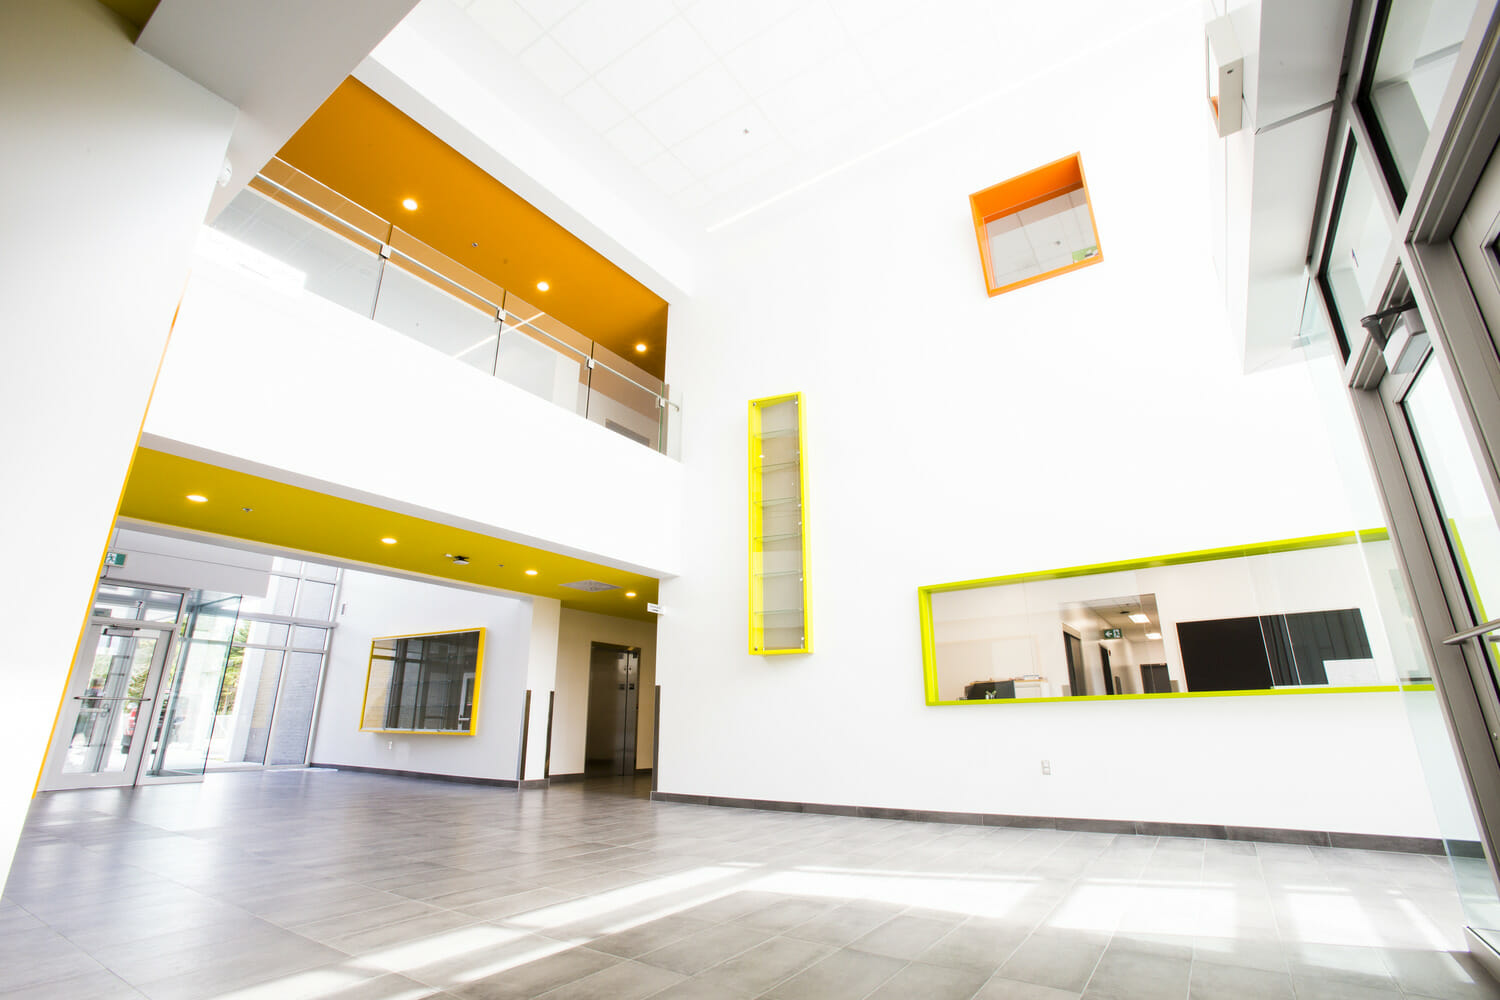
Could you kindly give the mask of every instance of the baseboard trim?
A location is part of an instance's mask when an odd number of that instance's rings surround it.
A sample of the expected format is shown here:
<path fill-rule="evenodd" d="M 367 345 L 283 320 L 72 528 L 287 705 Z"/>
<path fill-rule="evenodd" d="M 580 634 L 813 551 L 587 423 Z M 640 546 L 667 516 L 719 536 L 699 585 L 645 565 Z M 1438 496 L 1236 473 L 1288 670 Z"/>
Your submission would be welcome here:
<path fill-rule="evenodd" d="M 910 821 L 1167 837 L 1184 837 L 1437 855 L 1446 853 L 1442 839 L 1227 825 L 1090 819 L 905 809 L 726 797 L 655 791 L 650 797 L 656 801 L 737 808 Z"/>
<path fill-rule="evenodd" d="M 506 788 L 544 788 L 548 785 L 545 779 L 527 781 L 522 783 L 514 779 L 453 775 L 427 772 L 330 763 L 313 763 L 308 766 L 338 771 L 347 771 L 397 777 L 423 779 Z"/>
<path fill-rule="evenodd" d="M 576 773 L 554 774 L 550 775 L 548 780 L 553 784 L 577 782 L 585 781 L 586 775 L 580 771 Z"/>
<path fill-rule="evenodd" d="M 637 776 L 644 776 L 653 774 L 653 767 L 636 767 L 634 773 Z"/>

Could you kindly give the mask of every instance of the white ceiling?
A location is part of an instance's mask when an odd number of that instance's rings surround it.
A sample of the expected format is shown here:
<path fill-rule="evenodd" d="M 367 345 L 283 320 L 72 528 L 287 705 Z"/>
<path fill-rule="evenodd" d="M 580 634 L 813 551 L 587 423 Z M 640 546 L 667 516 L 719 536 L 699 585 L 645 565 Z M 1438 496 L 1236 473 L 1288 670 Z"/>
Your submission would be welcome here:
<path fill-rule="evenodd" d="M 1145 20 L 1163 16 L 1198 16 L 1198 5 L 1149 0 L 1079 0 L 1048 4 L 1013 0 L 670 0 L 453 0 L 498 49 L 497 58 L 513 59 L 681 209 L 709 228 L 950 113 L 1010 88 L 1041 71 L 1075 63 L 1089 84 L 1087 52 Z"/>

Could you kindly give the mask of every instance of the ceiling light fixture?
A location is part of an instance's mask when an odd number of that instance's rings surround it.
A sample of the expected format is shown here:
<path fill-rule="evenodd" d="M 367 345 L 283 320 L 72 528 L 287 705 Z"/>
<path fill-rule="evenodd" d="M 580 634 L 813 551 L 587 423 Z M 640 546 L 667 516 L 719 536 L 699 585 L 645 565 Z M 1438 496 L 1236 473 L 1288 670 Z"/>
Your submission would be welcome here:
<path fill-rule="evenodd" d="M 525 575 L 532 576 L 538 575 L 538 571 L 534 569 L 525 569 Z"/>
<path fill-rule="evenodd" d="M 380 541 L 384 544 L 389 545 L 393 545 L 397 543 L 397 539 L 393 537 L 386 536 L 381 538 Z"/>
<path fill-rule="evenodd" d="M 1150 622 L 1150 619 L 1148 615 L 1140 613 L 1133 613 L 1128 615 L 1129 620 L 1137 624 L 1146 624 Z"/>
<path fill-rule="evenodd" d="M 543 280 L 538 282 L 536 286 L 538 290 L 544 292 L 549 291 L 550 285 L 547 281 Z"/>
<path fill-rule="evenodd" d="M 418 207 L 418 203 L 414 198 L 408 197 L 402 200 L 402 206 L 409 211 L 415 211 Z"/>
<path fill-rule="evenodd" d="M 646 343 L 637 343 L 635 346 L 635 350 L 639 353 L 645 353 L 648 349 Z"/>
<path fill-rule="evenodd" d="M 1159 640 L 1163 637 L 1160 632 L 1147 632 L 1146 635 L 1146 639 L 1151 640 Z"/>
<path fill-rule="evenodd" d="M 636 592 L 632 591 L 627 591 L 624 596 L 628 598 L 633 598 L 637 596 Z"/>
<path fill-rule="evenodd" d="M 202 503 L 207 502 L 207 497 L 200 494 L 194 493 L 186 495 L 186 499 L 195 503 Z"/>

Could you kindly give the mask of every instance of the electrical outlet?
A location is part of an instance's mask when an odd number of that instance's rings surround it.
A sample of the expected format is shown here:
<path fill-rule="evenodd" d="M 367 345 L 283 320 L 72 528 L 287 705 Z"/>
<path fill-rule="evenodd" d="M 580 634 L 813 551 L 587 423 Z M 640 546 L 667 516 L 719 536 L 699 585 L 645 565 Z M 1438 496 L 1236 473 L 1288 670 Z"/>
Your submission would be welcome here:
<path fill-rule="evenodd" d="M 387 740 L 387 750 L 392 750 L 394 746 L 393 740 Z"/>
<path fill-rule="evenodd" d="M 1051 767 L 1050 760 L 1043 759 L 1041 762 L 1041 773 L 1044 775 L 1051 775 Z"/>

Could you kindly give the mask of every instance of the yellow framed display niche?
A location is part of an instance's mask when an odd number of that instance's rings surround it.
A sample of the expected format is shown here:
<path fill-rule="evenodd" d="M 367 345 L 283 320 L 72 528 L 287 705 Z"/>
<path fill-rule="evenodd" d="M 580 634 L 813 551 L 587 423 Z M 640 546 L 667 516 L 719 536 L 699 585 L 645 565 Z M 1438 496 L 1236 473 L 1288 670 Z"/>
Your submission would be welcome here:
<path fill-rule="evenodd" d="M 753 655 L 812 653 L 810 585 L 807 569 L 805 427 L 803 394 L 791 393 L 749 401 L 749 652 Z"/>
<path fill-rule="evenodd" d="M 936 640 L 932 602 L 934 594 L 1175 566 L 1357 544 L 1389 541 L 1386 529 L 1376 528 L 1210 549 L 1129 560 L 1022 573 L 918 587 L 918 598 L 925 699 L 928 706 L 968 706 L 1047 702 L 1067 702 L 1224 697 L 1301 695 L 1305 694 L 1433 691 L 1433 684 L 1426 680 L 1399 678 L 1397 684 L 1329 685 L 1248 689 L 1069 695 L 1042 697 L 1011 697 L 948 699 L 940 698 Z"/>
<path fill-rule="evenodd" d="M 365 689 L 361 704 L 360 732 L 442 736 L 471 736 L 477 732 L 486 639 L 486 628 L 470 628 L 372 638 Z M 455 709 L 455 726 L 393 726 L 389 724 L 392 692 L 398 687 L 393 682 L 398 663 L 404 672 L 409 665 L 417 667 L 417 677 L 409 682 L 402 676 L 401 694 L 411 693 L 416 699 L 410 707 L 413 720 L 419 711 L 428 718 L 433 707 L 427 703 L 433 687 L 441 685 L 445 720 L 448 706 Z M 412 655 L 410 640 L 428 640 L 429 644 L 442 639 L 454 640 L 451 646 L 470 636 L 474 637 L 472 672 L 452 654 L 445 655 L 443 677 L 429 671 L 424 649 Z M 456 682 L 458 699 L 455 703 L 446 699 Z M 466 720 L 467 726 L 456 725 Z"/>

